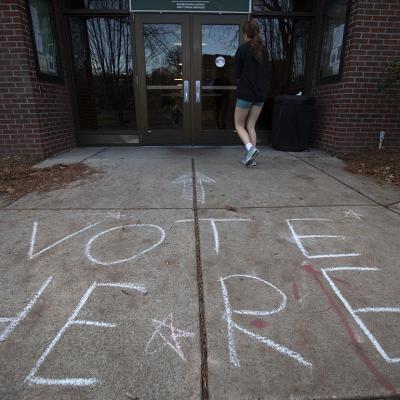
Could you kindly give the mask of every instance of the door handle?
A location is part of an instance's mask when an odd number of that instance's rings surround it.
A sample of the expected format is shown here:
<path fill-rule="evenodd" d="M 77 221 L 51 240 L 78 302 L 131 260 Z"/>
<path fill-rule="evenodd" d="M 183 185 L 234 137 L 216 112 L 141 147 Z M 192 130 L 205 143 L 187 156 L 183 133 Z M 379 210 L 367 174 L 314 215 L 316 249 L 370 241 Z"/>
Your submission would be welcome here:
<path fill-rule="evenodd" d="M 196 91 L 196 103 L 200 103 L 201 101 L 201 83 L 198 79 L 195 83 Z"/>
<path fill-rule="evenodd" d="M 184 82 L 184 103 L 189 103 L 189 82 L 190 81 L 186 80 Z"/>

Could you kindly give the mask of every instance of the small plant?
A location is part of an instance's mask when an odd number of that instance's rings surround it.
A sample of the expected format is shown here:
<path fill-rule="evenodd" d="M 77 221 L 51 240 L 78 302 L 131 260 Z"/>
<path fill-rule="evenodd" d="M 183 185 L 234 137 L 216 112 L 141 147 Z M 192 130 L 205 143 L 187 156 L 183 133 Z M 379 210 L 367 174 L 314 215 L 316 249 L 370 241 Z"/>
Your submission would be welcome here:
<path fill-rule="evenodd" d="M 392 93 L 396 95 L 400 98 L 400 61 L 397 61 L 390 64 L 385 74 L 384 80 L 380 86 L 380 90 L 383 92 Z"/>

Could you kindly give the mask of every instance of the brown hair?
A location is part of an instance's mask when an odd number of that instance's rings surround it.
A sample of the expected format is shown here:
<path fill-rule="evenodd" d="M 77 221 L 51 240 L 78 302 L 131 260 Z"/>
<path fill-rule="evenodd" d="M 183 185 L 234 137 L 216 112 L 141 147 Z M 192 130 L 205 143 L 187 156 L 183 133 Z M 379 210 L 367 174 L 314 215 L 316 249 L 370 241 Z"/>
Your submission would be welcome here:
<path fill-rule="evenodd" d="M 253 49 L 254 56 L 259 63 L 262 63 L 263 53 L 263 43 L 260 34 L 260 30 L 258 24 L 253 20 L 249 20 L 244 23 L 242 29 L 243 33 L 250 39 L 250 43 Z"/>

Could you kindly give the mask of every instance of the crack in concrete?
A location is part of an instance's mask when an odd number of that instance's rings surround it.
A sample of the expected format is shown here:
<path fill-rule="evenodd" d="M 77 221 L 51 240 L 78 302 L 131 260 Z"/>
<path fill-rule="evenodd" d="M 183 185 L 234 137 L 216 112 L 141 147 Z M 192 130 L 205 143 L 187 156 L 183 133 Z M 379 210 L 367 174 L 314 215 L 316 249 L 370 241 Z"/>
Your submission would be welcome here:
<path fill-rule="evenodd" d="M 192 174 L 193 196 L 194 229 L 196 249 L 196 262 L 197 278 L 198 290 L 199 312 L 200 335 L 201 367 L 201 400 L 209 400 L 208 379 L 208 359 L 207 336 L 205 314 L 204 293 L 202 269 L 200 236 L 197 197 L 197 183 L 195 165 L 195 160 L 192 158 Z"/>

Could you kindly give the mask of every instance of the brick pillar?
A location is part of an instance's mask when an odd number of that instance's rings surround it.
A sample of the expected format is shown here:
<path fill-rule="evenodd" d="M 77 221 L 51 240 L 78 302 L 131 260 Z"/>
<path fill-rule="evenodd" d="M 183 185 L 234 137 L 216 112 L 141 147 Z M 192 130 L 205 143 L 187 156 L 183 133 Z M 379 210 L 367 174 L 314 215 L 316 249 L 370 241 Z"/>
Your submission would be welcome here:
<path fill-rule="evenodd" d="M 341 80 L 337 83 L 317 85 L 314 78 L 312 93 L 317 99 L 317 105 L 318 114 L 315 126 L 314 139 L 314 145 L 336 153 L 342 153 L 362 150 L 369 148 L 377 148 L 379 131 L 386 130 L 385 147 L 400 147 L 400 105 L 393 95 L 379 93 L 378 86 L 382 81 L 386 69 L 391 62 L 400 60 L 400 0 L 352 0 L 349 27 L 345 52 L 344 68 Z M 319 59 L 314 72 L 316 78 L 318 72 Z"/>
<path fill-rule="evenodd" d="M 1 0 L 0 7 L 0 154 L 30 156 L 36 158 L 43 158 L 70 148 L 75 145 L 75 136 L 71 106 L 70 95 L 66 80 L 62 83 L 48 83 L 38 79 L 36 70 L 25 0 Z M 62 36 L 57 42 L 59 52 L 62 52 Z M 65 57 L 61 57 L 65 77 Z M 59 20 L 61 15 L 56 15 Z"/>

